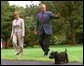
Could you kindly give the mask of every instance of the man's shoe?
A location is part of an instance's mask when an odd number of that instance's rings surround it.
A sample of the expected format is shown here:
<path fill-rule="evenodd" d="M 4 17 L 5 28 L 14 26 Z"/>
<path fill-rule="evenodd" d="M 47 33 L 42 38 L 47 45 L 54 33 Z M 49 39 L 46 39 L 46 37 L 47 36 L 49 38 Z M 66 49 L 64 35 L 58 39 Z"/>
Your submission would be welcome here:
<path fill-rule="evenodd" d="M 23 51 L 23 49 L 21 47 L 19 53 L 22 53 Z"/>
<path fill-rule="evenodd" d="M 44 56 L 47 56 L 49 51 L 49 48 L 48 50 L 44 52 Z"/>
<path fill-rule="evenodd" d="M 19 55 L 19 52 L 16 52 L 15 55 Z"/>

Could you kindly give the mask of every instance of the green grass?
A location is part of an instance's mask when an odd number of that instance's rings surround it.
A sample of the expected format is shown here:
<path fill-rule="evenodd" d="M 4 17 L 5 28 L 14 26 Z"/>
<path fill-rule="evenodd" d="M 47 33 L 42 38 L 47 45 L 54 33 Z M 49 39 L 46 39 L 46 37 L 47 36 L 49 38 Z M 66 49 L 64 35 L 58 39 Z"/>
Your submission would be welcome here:
<path fill-rule="evenodd" d="M 1 59 L 5 59 L 16 60 L 31 60 L 44 61 L 53 61 L 53 60 L 48 58 L 48 56 L 44 57 L 43 54 L 43 52 L 40 47 L 35 47 L 37 48 L 24 48 L 24 51 L 22 55 L 15 56 L 14 53 L 14 49 L 1 49 Z M 55 47 L 50 46 L 50 50 L 49 53 L 52 51 L 60 51 L 58 52 L 62 51 L 66 50 L 64 49 L 67 48 L 69 60 L 71 62 L 75 62 L 73 61 L 79 62 L 83 62 L 83 46 L 64 46 L 60 45 L 62 46 L 53 46 Z"/>

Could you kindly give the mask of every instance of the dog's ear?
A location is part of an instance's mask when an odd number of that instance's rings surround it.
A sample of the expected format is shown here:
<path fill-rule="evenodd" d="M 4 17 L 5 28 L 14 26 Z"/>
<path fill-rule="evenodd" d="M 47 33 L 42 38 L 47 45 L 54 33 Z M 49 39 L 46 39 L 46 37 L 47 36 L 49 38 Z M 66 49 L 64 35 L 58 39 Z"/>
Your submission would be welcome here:
<path fill-rule="evenodd" d="M 54 53 L 54 58 L 57 54 L 57 51 L 55 52 Z"/>
<path fill-rule="evenodd" d="M 52 52 L 54 52 L 53 50 Z"/>
<path fill-rule="evenodd" d="M 52 52 L 54 51 L 50 52 L 50 54 L 54 53 Z"/>
<path fill-rule="evenodd" d="M 53 53 L 54 53 L 54 51 L 50 52 Z"/>
<path fill-rule="evenodd" d="M 57 51 L 54 53 L 57 54 Z"/>

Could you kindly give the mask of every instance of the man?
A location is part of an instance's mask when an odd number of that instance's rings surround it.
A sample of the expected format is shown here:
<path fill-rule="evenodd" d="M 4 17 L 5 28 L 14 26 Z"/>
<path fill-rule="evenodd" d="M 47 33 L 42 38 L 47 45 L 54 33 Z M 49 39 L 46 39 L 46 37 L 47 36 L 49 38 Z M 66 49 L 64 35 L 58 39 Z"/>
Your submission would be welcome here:
<path fill-rule="evenodd" d="M 11 37 L 13 40 L 13 44 L 16 51 L 15 50 L 15 55 L 17 55 L 23 52 L 23 46 L 24 40 L 25 32 L 24 19 L 20 18 L 19 13 L 19 11 L 15 11 L 14 14 L 15 18 L 12 23 L 12 28 Z"/>
<path fill-rule="evenodd" d="M 53 18 L 57 19 L 58 17 L 59 19 L 60 14 L 56 15 L 52 14 L 52 12 L 48 11 L 46 11 L 46 5 L 45 4 L 41 4 L 40 7 L 41 11 L 38 15 L 37 13 L 37 19 L 36 28 L 35 35 L 36 33 L 39 37 L 39 42 L 41 47 L 44 52 L 44 56 L 47 56 L 49 51 L 50 35 L 52 34 L 52 28 L 50 20 Z"/>

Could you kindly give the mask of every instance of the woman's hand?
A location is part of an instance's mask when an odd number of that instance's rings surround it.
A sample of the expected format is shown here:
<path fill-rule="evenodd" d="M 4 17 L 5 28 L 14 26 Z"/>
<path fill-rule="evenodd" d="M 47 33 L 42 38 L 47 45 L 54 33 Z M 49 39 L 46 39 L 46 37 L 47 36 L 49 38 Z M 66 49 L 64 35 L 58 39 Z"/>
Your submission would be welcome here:
<path fill-rule="evenodd" d="M 20 37 L 23 38 L 24 38 L 24 36 Z"/>

